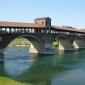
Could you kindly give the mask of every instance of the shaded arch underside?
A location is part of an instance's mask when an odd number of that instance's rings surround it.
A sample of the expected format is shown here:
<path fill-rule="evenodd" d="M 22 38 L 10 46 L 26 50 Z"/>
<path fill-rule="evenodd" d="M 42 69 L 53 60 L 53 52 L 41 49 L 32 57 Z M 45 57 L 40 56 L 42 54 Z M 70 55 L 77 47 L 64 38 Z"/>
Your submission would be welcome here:
<path fill-rule="evenodd" d="M 67 50 L 65 51 L 70 50 L 75 50 L 75 46 L 74 48 L 73 43 L 74 42 L 73 38 L 71 39 L 70 40 L 70 36 L 60 35 L 55 38 L 55 39 L 58 43 L 58 50 L 63 50 L 63 51 Z"/>
<path fill-rule="evenodd" d="M 6 42 L 6 47 L 5 48 L 14 40 L 19 37 L 25 38 L 26 39 L 31 42 L 30 48 L 29 47 L 30 52 L 33 51 L 33 48 L 36 52 L 34 53 L 39 53 L 43 51 L 43 47 L 44 47 L 42 42 L 35 36 L 31 35 L 23 35 L 19 36 L 16 36 L 8 40 L 7 44 Z M 32 49 L 30 49 L 31 47 Z"/>

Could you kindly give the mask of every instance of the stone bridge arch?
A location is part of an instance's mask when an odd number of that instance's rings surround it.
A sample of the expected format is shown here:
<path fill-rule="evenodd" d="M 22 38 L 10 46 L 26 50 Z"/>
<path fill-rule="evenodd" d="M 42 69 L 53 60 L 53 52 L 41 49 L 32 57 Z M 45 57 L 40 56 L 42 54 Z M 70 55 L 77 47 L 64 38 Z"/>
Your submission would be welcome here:
<path fill-rule="evenodd" d="M 30 45 L 29 52 L 32 53 L 42 53 L 44 49 L 44 44 L 40 38 L 34 35 L 25 35 L 27 34 L 23 35 L 25 34 L 21 35 L 11 35 L 13 34 L 9 35 L 2 36 L 2 40 L 0 44 L 1 44 L 0 49 L 4 49 L 15 39 L 19 37 L 22 37 L 30 41 L 31 43 L 31 47 Z"/>
<path fill-rule="evenodd" d="M 36 37 L 37 36 L 30 35 L 20 35 L 22 36 L 17 36 L 15 39 L 18 37 L 22 37 L 26 39 L 31 42 L 31 44 L 29 50 L 30 53 L 41 53 L 43 51 L 43 47 L 44 47 L 42 42 L 40 41 L 41 40 Z M 13 38 L 13 40 L 14 40 L 14 39 Z"/>
<path fill-rule="evenodd" d="M 53 46 L 57 46 L 58 47 L 59 46 L 59 42 L 62 42 L 63 39 L 63 41 L 67 39 L 67 37 L 63 35 L 53 35 L 52 40 L 52 42 Z"/>
<path fill-rule="evenodd" d="M 54 38 L 57 40 L 58 44 L 58 50 L 64 50 L 62 51 L 69 50 L 75 50 L 73 45 L 74 39 L 72 36 L 60 35 L 59 35 Z"/>

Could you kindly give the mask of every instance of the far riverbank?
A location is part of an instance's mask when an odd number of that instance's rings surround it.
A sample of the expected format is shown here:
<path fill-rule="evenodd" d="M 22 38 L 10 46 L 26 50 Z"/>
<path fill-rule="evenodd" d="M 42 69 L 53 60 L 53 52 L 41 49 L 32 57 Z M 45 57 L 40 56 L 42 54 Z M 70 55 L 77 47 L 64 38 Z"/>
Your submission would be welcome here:
<path fill-rule="evenodd" d="M 30 45 L 30 41 L 28 41 L 28 40 L 21 37 L 14 39 L 9 45 L 9 46 L 18 47 L 29 47 Z"/>
<path fill-rule="evenodd" d="M 8 46 L 15 47 L 30 47 L 30 45 L 10 45 Z"/>

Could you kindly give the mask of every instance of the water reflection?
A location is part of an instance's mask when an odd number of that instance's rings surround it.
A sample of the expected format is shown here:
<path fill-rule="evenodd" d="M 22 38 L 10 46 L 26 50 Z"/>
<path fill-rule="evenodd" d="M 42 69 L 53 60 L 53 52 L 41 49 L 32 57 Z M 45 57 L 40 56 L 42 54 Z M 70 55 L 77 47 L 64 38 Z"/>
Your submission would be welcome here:
<path fill-rule="evenodd" d="M 60 58 L 60 64 L 64 67 L 66 67 L 70 69 L 68 70 L 63 71 L 60 75 L 59 73 L 59 78 L 55 73 L 55 75 L 52 79 L 51 85 L 85 85 L 85 50 L 81 51 L 71 52 L 68 52 L 70 53 L 66 52 L 62 54 L 63 55 L 59 54 Z"/>
<path fill-rule="evenodd" d="M 3 64 L 4 62 L 4 53 L 2 52 L 0 52 L 0 64 Z"/>
<path fill-rule="evenodd" d="M 28 48 L 12 48 L 10 47 L 9 49 L 5 51 L 4 60 L 4 67 L 3 65 L 1 66 L 0 67 L 4 73 L 5 74 L 9 77 L 20 82 L 27 83 L 31 83 L 33 85 L 69 85 L 67 84 L 72 85 L 76 85 L 74 84 L 80 85 L 81 82 L 82 81 L 85 85 L 84 79 L 85 79 L 84 75 L 85 77 L 85 51 L 75 52 L 58 53 L 57 54 L 53 56 L 51 55 L 47 56 L 43 56 L 41 57 L 40 55 L 36 57 L 36 55 L 29 55 L 28 52 Z M 0 70 L 0 75 L 2 74 Z M 76 83 L 79 81 L 80 83 Z M 78 78 L 79 77 L 81 78 Z"/>
<path fill-rule="evenodd" d="M 72 70 L 66 71 L 61 74 L 61 76 L 57 77 L 57 75 L 53 76 L 55 77 L 53 78 L 52 79 L 51 85 L 85 85 L 85 70 L 78 69 L 74 69 Z"/>
<path fill-rule="evenodd" d="M 2 52 L 0 52 L 0 76 L 3 76 L 4 74 L 4 53 Z"/>
<path fill-rule="evenodd" d="M 15 77 L 20 75 L 26 70 L 30 68 L 33 60 L 31 58 L 29 54 L 28 56 L 28 52 L 27 49 L 23 48 L 16 48 L 18 47 L 11 49 L 9 46 L 9 50 L 8 48 L 5 52 L 4 60 L 4 64 L 5 72 L 9 75 L 14 77 L 15 75 Z M 24 52 L 25 49 L 26 52 Z M 23 51 L 23 49 L 24 49 L 24 50 Z"/>
<path fill-rule="evenodd" d="M 22 76 L 20 76 L 19 80 L 23 80 L 21 81 L 26 82 L 27 81 L 36 85 L 51 85 L 51 82 L 52 78 L 55 74 L 56 72 L 58 74 L 65 70 L 67 68 L 61 67 L 63 66 L 58 65 L 57 61 L 55 66 L 52 60 L 54 60 L 54 57 L 52 56 L 48 56 L 50 57 L 46 57 L 42 58 L 43 57 L 38 58 L 35 62 L 32 63 L 34 63 L 28 71 L 27 69 L 27 73 L 26 71 Z M 24 76 L 25 79 L 23 79 Z"/>

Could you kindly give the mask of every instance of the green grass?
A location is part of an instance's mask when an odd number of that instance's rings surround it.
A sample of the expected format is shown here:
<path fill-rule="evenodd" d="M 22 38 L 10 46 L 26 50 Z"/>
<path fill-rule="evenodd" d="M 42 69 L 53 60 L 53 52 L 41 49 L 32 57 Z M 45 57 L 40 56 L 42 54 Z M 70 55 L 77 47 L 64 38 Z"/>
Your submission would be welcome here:
<path fill-rule="evenodd" d="M 34 85 L 32 84 L 27 83 L 23 82 L 20 82 L 16 80 L 11 79 L 7 77 L 0 76 L 0 85 Z"/>
<path fill-rule="evenodd" d="M 13 40 L 13 41 L 9 44 L 13 46 L 20 45 L 30 45 L 30 43 L 27 39 L 23 38 L 17 38 Z"/>

